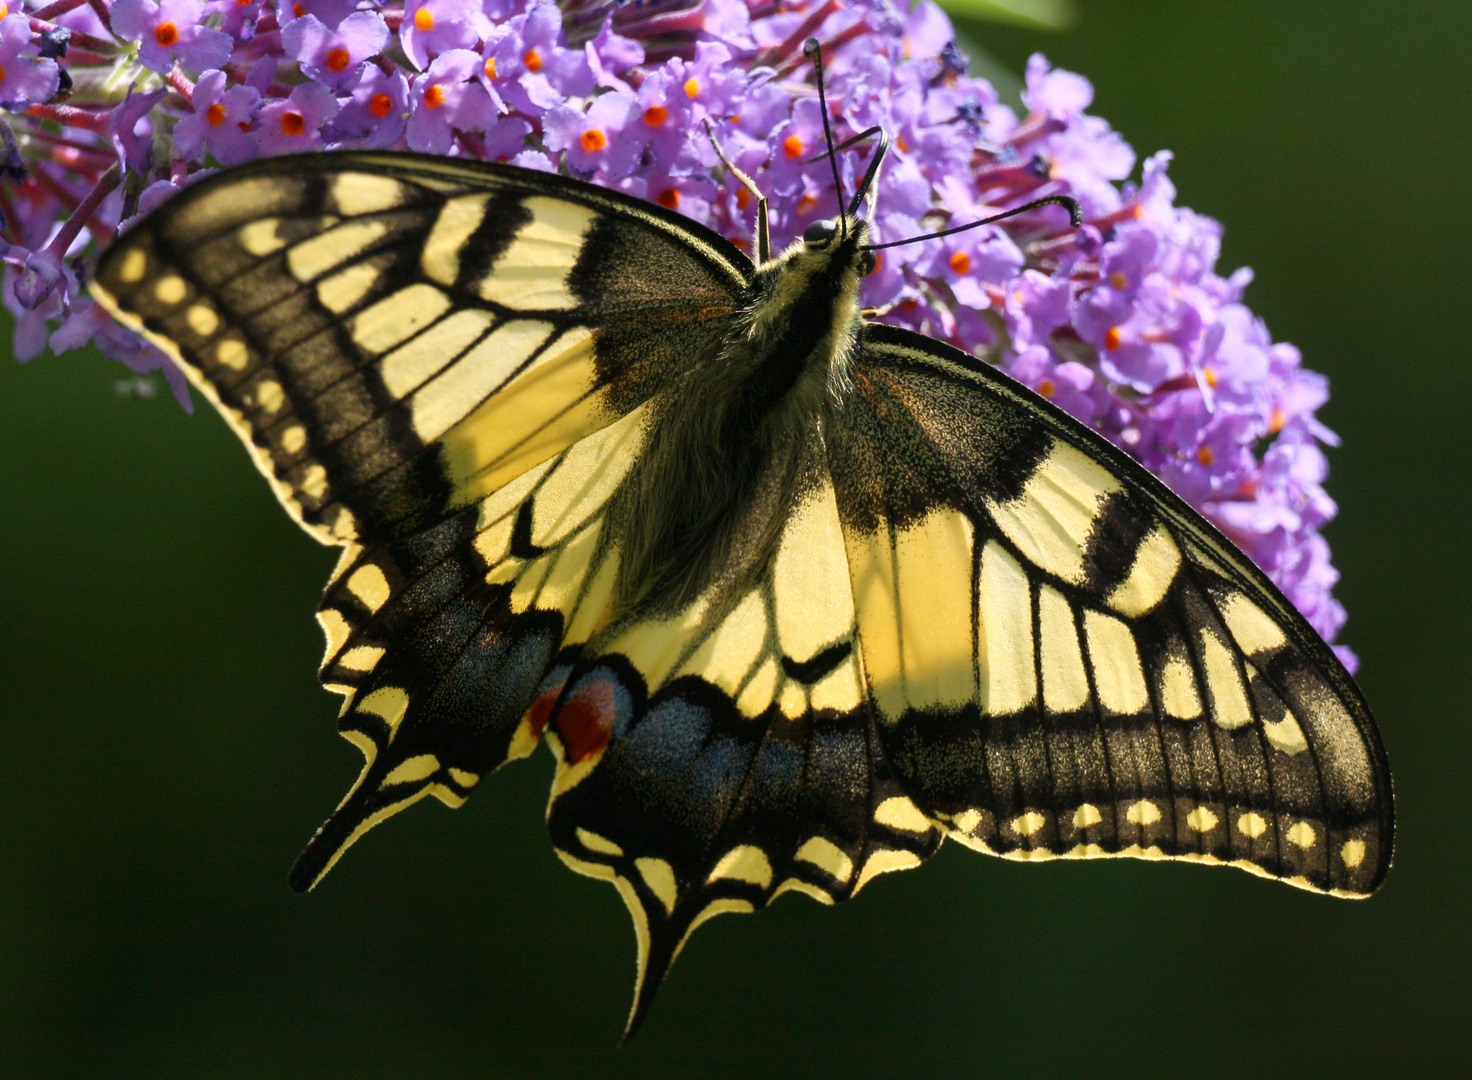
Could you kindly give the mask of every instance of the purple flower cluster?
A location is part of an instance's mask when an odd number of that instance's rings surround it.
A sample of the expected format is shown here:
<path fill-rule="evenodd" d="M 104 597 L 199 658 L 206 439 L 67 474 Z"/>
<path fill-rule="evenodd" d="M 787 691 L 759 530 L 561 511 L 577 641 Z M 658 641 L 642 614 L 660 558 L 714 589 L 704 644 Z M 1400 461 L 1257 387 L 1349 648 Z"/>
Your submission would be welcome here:
<path fill-rule="evenodd" d="M 326 148 L 396 148 L 493 160 L 572 175 L 674 208 L 750 249 L 755 202 L 724 166 L 706 130 L 770 198 L 773 240 L 780 245 L 839 208 L 824 150 L 823 119 L 803 41 L 816 36 L 824 50 L 831 121 L 840 140 L 878 125 L 895 138 L 870 216 L 878 241 L 906 239 L 1055 193 L 1075 196 L 1086 219 L 1077 230 L 1053 207 L 943 239 L 883 250 L 862 298 L 882 316 L 986 357 L 1134 454 L 1245 548 L 1330 640 L 1345 618 L 1330 592 L 1337 576 L 1318 529 L 1334 515 L 1321 445 L 1336 441 L 1313 417 L 1328 388 L 1240 302 L 1251 273 L 1216 274 L 1221 226 L 1175 204 L 1164 152 L 1146 161 L 1139 186 L 1123 183 L 1135 167 L 1135 152 L 1102 120 L 1089 114 L 1091 84 L 1034 56 L 1026 71 L 1025 116 L 1002 104 L 987 81 L 970 76 L 947 17 L 929 0 L 906 10 L 884 0 L 430 0 L 57 0 L 0 18 L 0 101 L 16 118 L 0 125 L 3 298 L 17 316 L 16 356 L 68 351 L 91 341 L 138 372 L 162 369 L 188 407 L 180 375 L 157 350 L 112 324 L 79 288 L 99 247 L 131 220 L 205 173 L 258 157 Z M 843 183 L 851 191 L 874 149 L 870 139 L 839 155 Z"/>

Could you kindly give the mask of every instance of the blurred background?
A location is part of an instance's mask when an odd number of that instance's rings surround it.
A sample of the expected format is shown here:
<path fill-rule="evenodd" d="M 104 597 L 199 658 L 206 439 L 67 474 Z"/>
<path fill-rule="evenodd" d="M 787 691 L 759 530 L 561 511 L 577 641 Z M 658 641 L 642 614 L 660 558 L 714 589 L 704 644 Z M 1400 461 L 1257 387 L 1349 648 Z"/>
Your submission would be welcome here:
<path fill-rule="evenodd" d="M 284 875 L 297 851 L 356 776 L 360 756 L 333 733 L 336 702 L 313 677 L 322 639 L 310 615 L 333 559 L 289 523 L 225 427 L 207 407 L 187 418 L 164 388 L 144 397 L 123 368 L 92 356 L 0 363 L 0 726 L 7 766 L 0 787 L 0 1077 L 172 1077 L 869 1076 L 1467 1076 L 1472 1069 L 1472 893 L 1467 852 L 1445 841 L 1469 820 L 1469 630 L 1469 246 L 1472 6 L 1426 0 L 1195 4 L 1086 0 L 1034 10 L 1068 27 L 957 19 L 967 37 L 1014 74 L 1035 50 L 1094 81 L 1095 106 L 1141 156 L 1170 147 L 1180 203 L 1226 222 L 1223 268 L 1254 267 L 1247 302 L 1333 384 L 1322 419 L 1342 436 L 1329 487 L 1342 512 L 1329 531 L 1363 688 L 1377 713 L 1396 777 L 1399 823 L 1396 865 L 1381 893 L 1365 904 L 1332 901 L 1228 871 L 1133 862 L 1010 864 L 948 845 L 921 871 L 886 877 L 836 910 L 791 898 L 756 916 L 709 923 L 675 968 L 641 1037 L 615 1050 L 632 985 L 633 935 L 614 890 L 564 870 L 540 824 L 551 764 L 543 754 L 502 772 L 457 814 L 425 802 L 371 834 L 309 899 L 288 892 Z"/>

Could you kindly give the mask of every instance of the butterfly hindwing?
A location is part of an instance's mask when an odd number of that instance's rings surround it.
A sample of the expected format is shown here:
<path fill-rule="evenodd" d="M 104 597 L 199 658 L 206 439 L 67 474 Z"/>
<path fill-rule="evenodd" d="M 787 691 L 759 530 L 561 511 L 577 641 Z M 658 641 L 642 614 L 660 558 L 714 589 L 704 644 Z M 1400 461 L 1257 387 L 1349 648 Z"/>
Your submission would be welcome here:
<path fill-rule="evenodd" d="M 1339 662 L 1262 573 L 1126 455 L 963 354 L 905 331 L 868 325 L 853 370 L 857 393 L 829 433 L 829 450 L 852 568 L 859 640 L 884 751 L 901 785 L 926 815 L 946 823 L 949 835 L 981 850 L 1022 858 L 1128 855 L 1228 863 L 1312 889 L 1359 897 L 1374 890 L 1389 865 L 1389 774 L 1367 708 Z"/>
<path fill-rule="evenodd" d="M 665 972 L 694 928 L 716 913 L 754 911 L 785 891 L 799 891 L 828 904 L 848 898 L 879 872 L 916 866 L 939 844 L 942 834 L 909 800 L 887 766 L 864 686 L 846 559 L 832 484 L 821 474 L 802 486 L 772 559 L 731 592 L 719 584 L 686 609 L 616 625 L 588 645 L 583 662 L 561 673 L 548 730 L 559 761 L 548 818 L 553 844 L 571 868 L 614 882 L 633 914 L 639 945 L 639 978 L 629 1029 L 643 1017 Z"/>
<path fill-rule="evenodd" d="M 293 887 L 310 889 L 359 835 L 384 818 L 430 794 L 451 806 L 459 806 L 483 776 L 508 760 L 528 755 L 539 743 L 547 712 L 531 707 L 555 662 L 571 663 L 593 633 L 607 622 L 618 551 L 606 528 L 606 502 L 643 448 L 645 409 L 641 406 L 444 522 L 388 544 L 348 547 L 324 595 L 318 617 L 329 639 L 321 673 L 326 686 L 346 696 L 339 729 L 367 758 L 357 784 L 308 846 L 292 871 Z"/>
<path fill-rule="evenodd" d="M 717 347 L 749 281 L 751 263 L 719 236 L 658 207 L 570 180 L 511 167 L 400 154 L 333 154 L 263 160 L 202 181 L 174 198 L 109 249 L 99 266 L 93 294 L 118 318 L 162 347 L 230 421 L 292 515 L 326 544 L 402 536 L 441 521 L 642 402 L 695 358 Z"/>

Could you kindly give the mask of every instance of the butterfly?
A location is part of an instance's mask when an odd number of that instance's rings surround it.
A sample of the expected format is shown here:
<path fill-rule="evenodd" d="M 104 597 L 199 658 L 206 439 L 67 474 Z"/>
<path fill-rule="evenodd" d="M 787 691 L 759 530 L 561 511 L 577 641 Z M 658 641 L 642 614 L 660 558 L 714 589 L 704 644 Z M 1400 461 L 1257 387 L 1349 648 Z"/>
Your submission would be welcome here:
<path fill-rule="evenodd" d="M 236 431 L 288 512 L 317 541 L 343 549 L 317 614 L 328 640 L 320 678 L 344 699 L 338 728 L 367 757 L 360 778 L 293 867 L 291 885 L 309 890 L 367 829 L 428 795 L 456 808 L 493 770 L 547 742 L 557 762 L 546 821 L 557 853 L 574 870 L 613 882 L 632 913 L 639 950 L 631 1032 L 693 929 L 715 914 L 754 911 L 790 890 L 829 904 L 850 898 L 878 874 L 918 866 L 948 837 L 977 850 L 1020 860 L 1125 856 L 1228 864 L 1334 896 L 1368 896 L 1388 871 L 1392 841 L 1391 777 L 1369 708 L 1337 658 L 1258 568 L 1131 457 L 987 364 L 946 344 L 863 317 L 857 295 L 875 248 L 858 209 L 881 155 L 848 208 L 769 258 L 763 218 L 756 263 L 720 235 L 660 207 L 573 179 L 481 161 L 342 151 L 258 161 L 203 179 L 152 213 L 103 254 L 91 291 L 118 320 L 165 350 Z"/>

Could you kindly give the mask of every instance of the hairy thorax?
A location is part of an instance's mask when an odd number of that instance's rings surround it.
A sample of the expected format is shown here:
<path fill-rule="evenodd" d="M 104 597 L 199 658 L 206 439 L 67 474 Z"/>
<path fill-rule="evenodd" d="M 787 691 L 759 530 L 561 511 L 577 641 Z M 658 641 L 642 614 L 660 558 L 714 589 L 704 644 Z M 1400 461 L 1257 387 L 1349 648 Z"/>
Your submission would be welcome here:
<path fill-rule="evenodd" d="M 857 251 L 862 239 L 857 233 L 833 250 L 812 251 L 800 241 L 758 270 L 750 301 L 718 348 L 692 367 L 685 379 L 653 404 L 646 451 L 621 488 L 612 510 L 624 541 L 620 554 L 619 607 L 651 612 L 673 612 L 706 595 L 719 605 L 739 598 L 753 573 L 768 562 L 792 507 L 825 470 L 823 432 L 826 416 L 842 406 L 849 384 L 848 367 L 859 326 Z"/>

